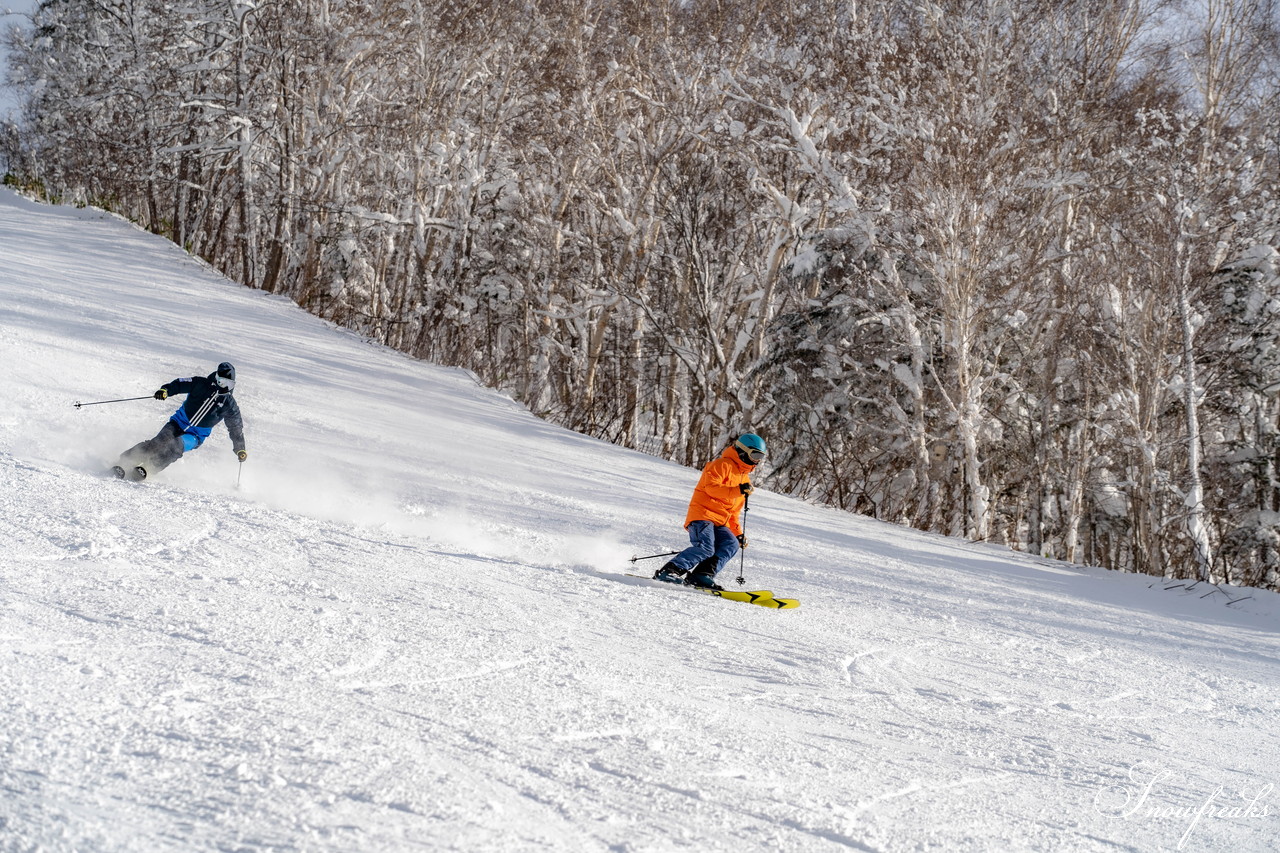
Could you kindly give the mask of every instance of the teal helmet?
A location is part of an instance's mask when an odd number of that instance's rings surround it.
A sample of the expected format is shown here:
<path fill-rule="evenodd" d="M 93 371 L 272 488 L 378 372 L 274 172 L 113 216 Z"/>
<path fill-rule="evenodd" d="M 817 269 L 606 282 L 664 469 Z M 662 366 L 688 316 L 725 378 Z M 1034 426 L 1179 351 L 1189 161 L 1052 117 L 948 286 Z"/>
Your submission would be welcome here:
<path fill-rule="evenodd" d="M 767 448 L 765 442 L 759 435 L 752 433 L 746 433 L 739 436 L 732 445 L 743 463 L 752 466 L 759 464 L 767 456 Z"/>

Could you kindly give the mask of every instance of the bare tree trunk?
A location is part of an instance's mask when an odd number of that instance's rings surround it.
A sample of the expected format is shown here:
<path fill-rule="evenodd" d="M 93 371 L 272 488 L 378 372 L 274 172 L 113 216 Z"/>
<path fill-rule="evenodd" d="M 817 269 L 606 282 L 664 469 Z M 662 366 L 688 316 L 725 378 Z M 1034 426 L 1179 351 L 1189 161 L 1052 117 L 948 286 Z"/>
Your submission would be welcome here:
<path fill-rule="evenodd" d="M 255 287 L 256 237 L 257 224 L 254 217 L 253 198 L 254 175 L 252 165 L 253 134 L 247 108 L 249 72 L 246 59 L 249 48 L 248 17 L 253 8 L 249 5 L 236 5 L 233 12 L 237 16 L 238 40 L 236 51 L 236 102 L 235 117 L 239 124 L 238 132 L 240 185 L 239 192 L 239 232 L 237 241 L 241 252 L 241 284 L 251 287 Z"/>
<path fill-rule="evenodd" d="M 1201 470 L 1201 438 L 1198 413 L 1199 397 L 1194 352 L 1195 331 L 1189 296 L 1190 256 L 1184 251 L 1178 303 L 1182 335 L 1182 376 L 1187 435 L 1187 460 L 1189 481 L 1185 502 L 1187 509 L 1186 527 L 1193 544 L 1198 579 L 1206 581 L 1211 579 L 1213 556 L 1213 550 L 1205 516 L 1204 491 Z"/>

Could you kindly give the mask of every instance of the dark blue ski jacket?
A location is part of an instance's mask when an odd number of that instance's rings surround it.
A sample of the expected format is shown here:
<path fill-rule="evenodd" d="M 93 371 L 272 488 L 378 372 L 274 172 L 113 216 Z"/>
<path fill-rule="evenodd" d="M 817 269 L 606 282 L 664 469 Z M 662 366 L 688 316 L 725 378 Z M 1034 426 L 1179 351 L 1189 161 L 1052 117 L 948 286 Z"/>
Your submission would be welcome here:
<path fill-rule="evenodd" d="M 178 378 L 160 387 L 169 395 L 186 394 L 187 398 L 183 404 L 170 418 L 184 434 L 194 437 L 196 448 L 210 435 L 213 427 L 224 420 L 235 451 L 245 450 L 242 415 L 232 392 L 219 389 L 215 381 L 215 373 L 205 377 Z"/>

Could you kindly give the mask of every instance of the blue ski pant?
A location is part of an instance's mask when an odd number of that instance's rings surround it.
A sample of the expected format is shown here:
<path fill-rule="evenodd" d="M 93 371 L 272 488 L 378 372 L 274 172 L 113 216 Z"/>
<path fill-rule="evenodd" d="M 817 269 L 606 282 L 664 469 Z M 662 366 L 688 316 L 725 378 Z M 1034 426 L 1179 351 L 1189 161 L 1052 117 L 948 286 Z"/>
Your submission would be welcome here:
<path fill-rule="evenodd" d="M 716 526 L 711 521 L 692 521 L 687 528 L 691 545 L 673 558 L 671 562 L 681 569 L 688 571 L 706 561 L 715 560 L 711 568 L 713 574 L 719 571 L 739 550 L 739 543 L 736 536 L 726 526 Z"/>

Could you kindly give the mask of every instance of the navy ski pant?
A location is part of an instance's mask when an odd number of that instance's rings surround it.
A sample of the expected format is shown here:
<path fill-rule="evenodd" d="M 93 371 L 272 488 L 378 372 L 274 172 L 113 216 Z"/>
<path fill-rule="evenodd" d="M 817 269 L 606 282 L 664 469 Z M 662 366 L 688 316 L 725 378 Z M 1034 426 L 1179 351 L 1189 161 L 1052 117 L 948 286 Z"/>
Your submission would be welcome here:
<path fill-rule="evenodd" d="M 711 521 L 692 521 L 687 528 L 691 544 L 670 561 L 678 567 L 687 571 L 706 561 L 714 560 L 709 567 L 714 575 L 740 550 L 737 538 L 728 527 L 714 525 Z"/>

